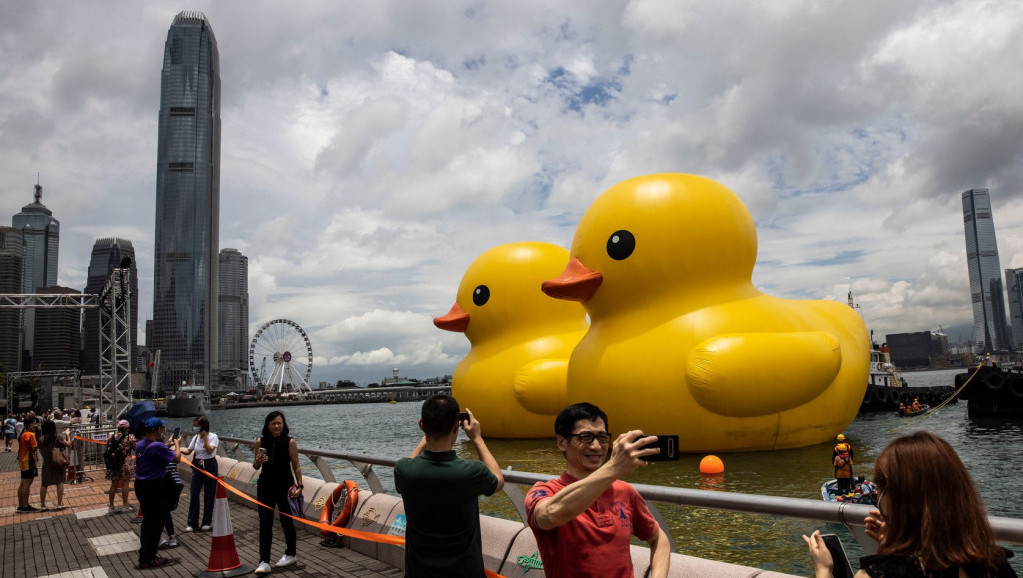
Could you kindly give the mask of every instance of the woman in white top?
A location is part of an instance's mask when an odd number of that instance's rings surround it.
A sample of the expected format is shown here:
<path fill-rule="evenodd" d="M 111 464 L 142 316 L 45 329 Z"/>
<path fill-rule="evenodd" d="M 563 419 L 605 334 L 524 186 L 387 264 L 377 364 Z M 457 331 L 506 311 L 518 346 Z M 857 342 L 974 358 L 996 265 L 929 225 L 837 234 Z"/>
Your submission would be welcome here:
<path fill-rule="evenodd" d="M 191 476 L 189 508 L 185 532 L 192 532 L 198 529 L 205 531 L 211 530 L 214 503 L 218 472 L 218 466 L 216 456 L 219 439 L 215 433 L 210 432 L 210 422 L 204 415 L 193 420 L 193 429 L 194 435 L 187 447 L 180 449 L 183 455 L 195 454 L 192 460 L 193 466 L 210 474 L 212 478 L 199 472 L 193 472 Z M 201 492 L 203 496 L 203 513 L 201 527 L 199 523 L 199 496 Z"/>

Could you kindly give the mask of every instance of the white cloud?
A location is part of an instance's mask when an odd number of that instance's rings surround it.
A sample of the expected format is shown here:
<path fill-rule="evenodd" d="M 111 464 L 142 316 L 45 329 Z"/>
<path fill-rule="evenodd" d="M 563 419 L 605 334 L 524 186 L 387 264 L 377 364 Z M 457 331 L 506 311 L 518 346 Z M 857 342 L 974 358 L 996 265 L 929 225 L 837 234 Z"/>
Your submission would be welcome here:
<path fill-rule="evenodd" d="M 1004 2 L 820 2 L 801 0 L 755 4 L 632 0 L 627 3 L 525 0 L 514 3 L 447 2 L 440 5 L 390 0 L 361 4 L 305 3 L 285 9 L 271 3 L 198 1 L 217 35 L 222 71 L 221 247 L 236 247 L 250 258 L 251 329 L 279 316 L 293 319 L 309 331 L 316 356 L 314 380 L 378 381 L 396 364 L 409 376 L 449 373 L 468 347 L 465 337 L 435 329 L 429 319 L 448 311 L 463 270 L 479 253 L 496 244 L 532 239 L 569 245 L 577 220 L 599 193 L 620 180 L 651 172 L 689 172 L 717 178 L 742 196 L 758 224 L 760 255 L 753 281 L 773 295 L 844 300 L 850 285 L 870 326 L 885 333 L 971 325 L 959 192 L 970 187 L 990 187 L 1004 268 L 1023 266 L 1023 83 L 1016 71 L 1023 45 L 1023 4 Z M 30 201 L 37 172 L 45 189 L 44 201 L 62 223 L 59 282 L 82 286 L 94 238 L 117 235 L 133 240 L 139 259 L 142 313 L 151 313 L 151 298 L 157 115 L 163 42 L 177 8 L 126 1 L 1 5 L 0 15 L 0 208 L 12 215 Z"/>

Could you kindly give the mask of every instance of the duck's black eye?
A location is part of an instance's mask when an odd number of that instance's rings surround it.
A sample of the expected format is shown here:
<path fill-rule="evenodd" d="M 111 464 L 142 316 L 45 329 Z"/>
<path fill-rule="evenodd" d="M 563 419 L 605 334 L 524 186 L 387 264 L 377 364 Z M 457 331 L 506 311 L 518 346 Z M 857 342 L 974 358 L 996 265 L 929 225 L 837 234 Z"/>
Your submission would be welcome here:
<path fill-rule="evenodd" d="M 485 285 L 480 285 L 475 288 L 473 295 L 473 301 L 476 306 L 482 306 L 487 303 L 490 297 L 490 292 L 489 288 Z"/>
<path fill-rule="evenodd" d="M 608 239 L 606 249 L 608 254 L 612 259 L 619 260 L 623 260 L 629 257 L 634 251 L 636 242 L 632 233 L 626 230 L 620 230 L 613 233 Z"/>

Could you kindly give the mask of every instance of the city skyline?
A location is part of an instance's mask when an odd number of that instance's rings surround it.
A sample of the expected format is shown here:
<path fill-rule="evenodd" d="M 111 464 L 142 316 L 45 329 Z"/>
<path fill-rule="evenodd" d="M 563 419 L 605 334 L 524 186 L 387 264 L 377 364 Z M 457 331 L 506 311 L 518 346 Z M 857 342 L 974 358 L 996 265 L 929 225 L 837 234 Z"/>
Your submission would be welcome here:
<path fill-rule="evenodd" d="M 273 318 L 291 318 L 308 332 L 316 356 L 312 381 L 376 382 L 399 366 L 404 376 L 448 374 L 469 349 L 465 336 L 437 330 L 430 321 L 449 309 L 462 274 L 475 257 L 498 243 L 544 240 L 567 248 L 582 214 L 603 190 L 629 177 L 664 171 L 699 173 L 724 183 L 745 201 L 757 225 L 759 252 L 753 283 L 771 296 L 842 301 L 851 288 L 874 335 L 945 329 L 952 344 L 969 341 L 973 324 L 960 192 L 985 187 L 992 194 L 1002 268 L 1023 268 L 1023 104 L 1016 74 L 1023 8 L 1010 3 L 920 2 L 866 5 L 833 4 L 681 5 L 634 0 L 622 3 L 448 3 L 437 5 L 382 0 L 368 5 L 309 4 L 283 10 L 201 1 L 182 7 L 204 12 L 216 32 L 223 76 L 220 247 L 235 247 L 249 258 L 250 331 Z M 6 73 L 0 77 L 1 169 L 0 208 L 17 213 L 41 172 L 46 203 L 61 220 L 60 286 L 84 287 L 91 243 L 102 236 L 132 239 L 139 258 L 140 319 L 152 318 L 155 198 L 160 69 L 167 29 L 178 8 L 87 0 L 59 7 L 46 3 L 0 6 Z"/>
<path fill-rule="evenodd" d="M 171 393 L 181 383 L 212 386 L 214 382 L 213 372 L 218 360 L 218 292 L 220 184 L 220 65 L 216 39 L 207 17 L 197 12 L 182 12 L 175 16 L 167 33 L 161 78 L 156 182 L 155 241 L 152 322 L 151 349 L 161 351 L 160 389 Z"/>

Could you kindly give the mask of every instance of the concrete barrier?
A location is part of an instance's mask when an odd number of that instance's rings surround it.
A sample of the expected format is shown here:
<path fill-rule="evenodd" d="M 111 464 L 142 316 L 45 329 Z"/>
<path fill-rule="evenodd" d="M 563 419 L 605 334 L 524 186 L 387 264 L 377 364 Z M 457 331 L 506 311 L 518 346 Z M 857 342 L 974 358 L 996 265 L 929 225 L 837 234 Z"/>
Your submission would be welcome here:
<path fill-rule="evenodd" d="M 520 532 L 532 532 L 520 522 L 487 516 L 480 516 L 483 561 L 485 568 L 494 572 L 499 572 L 509 554 L 512 545 Z"/>
<path fill-rule="evenodd" d="M 391 513 L 402 500 L 398 497 L 382 494 L 374 494 L 360 491 L 360 497 L 356 513 L 349 522 L 348 527 L 352 529 L 380 534 L 387 533 L 389 526 L 384 525 L 393 522 Z M 353 550 L 378 560 L 378 543 L 355 539 L 346 539 L 348 547 Z"/>

